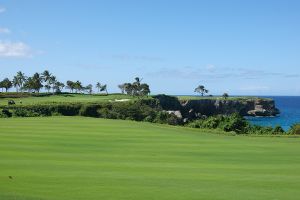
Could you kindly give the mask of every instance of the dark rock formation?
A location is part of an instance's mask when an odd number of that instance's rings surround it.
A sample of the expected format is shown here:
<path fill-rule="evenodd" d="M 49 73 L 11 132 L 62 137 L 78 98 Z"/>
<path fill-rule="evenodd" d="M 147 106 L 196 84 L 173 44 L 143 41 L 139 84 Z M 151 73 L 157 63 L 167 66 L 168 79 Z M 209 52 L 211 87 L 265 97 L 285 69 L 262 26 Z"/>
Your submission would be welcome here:
<path fill-rule="evenodd" d="M 208 116 L 220 114 L 230 115 L 229 114 L 237 113 L 243 116 L 275 116 L 279 114 L 279 110 L 275 106 L 275 101 L 270 99 L 252 98 L 242 98 L 237 100 L 223 99 L 218 99 L 214 98 L 210 99 L 205 99 L 191 100 L 179 101 L 176 97 L 172 97 L 165 95 L 158 95 L 153 98 L 157 98 L 160 102 L 161 107 L 165 110 L 168 110 L 169 112 L 176 111 L 176 112 L 180 111 L 182 118 L 194 119 L 203 116 L 203 115 Z"/>

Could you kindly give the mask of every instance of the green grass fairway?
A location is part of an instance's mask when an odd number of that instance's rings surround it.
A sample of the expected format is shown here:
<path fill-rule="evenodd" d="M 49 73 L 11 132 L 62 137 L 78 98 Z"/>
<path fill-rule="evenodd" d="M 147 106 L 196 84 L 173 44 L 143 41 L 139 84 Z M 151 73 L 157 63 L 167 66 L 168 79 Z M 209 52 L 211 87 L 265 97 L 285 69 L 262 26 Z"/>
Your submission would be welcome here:
<path fill-rule="evenodd" d="M 105 95 L 97 95 L 77 94 L 62 94 L 60 95 L 53 95 L 41 97 L 34 97 L 14 98 L 0 98 L 0 105 L 6 105 L 8 104 L 8 100 L 14 100 L 17 105 L 20 105 L 20 101 L 22 101 L 22 105 L 42 104 L 63 103 L 77 103 L 75 102 L 86 103 L 99 102 L 112 100 L 113 101 L 117 99 L 119 100 L 124 99 L 132 99 L 132 96 L 119 94 Z"/>
<path fill-rule="evenodd" d="M 300 198 L 300 138 L 229 136 L 203 133 L 200 130 L 137 122 L 74 117 L 53 117 L 51 118 L 20 118 L 0 119 L 0 200 L 7 200 L 145 200 L 180 199 L 184 200 L 201 199 L 223 199 L 284 200 Z"/>

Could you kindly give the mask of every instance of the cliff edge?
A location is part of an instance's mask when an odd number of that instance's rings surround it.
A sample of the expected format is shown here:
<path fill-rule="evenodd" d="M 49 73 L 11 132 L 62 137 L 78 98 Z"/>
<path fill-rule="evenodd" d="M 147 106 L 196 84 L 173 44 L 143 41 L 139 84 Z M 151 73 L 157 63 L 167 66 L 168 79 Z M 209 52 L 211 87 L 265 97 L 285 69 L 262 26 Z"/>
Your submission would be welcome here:
<path fill-rule="evenodd" d="M 180 112 L 183 118 L 194 119 L 204 115 L 209 116 L 213 115 L 222 114 L 228 115 L 230 114 L 237 113 L 243 116 L 275 116 L 281 112 L 276 108 L 274 100 L 265 98 L 260 98 L 248 97 L 227 99 L 221 98 L 211 98 L 180 100 L 177 97 L 164 95 L 157 95 L 153 97 L 158 99 L 163 109 L 169 112 L 181 111 Z"/>

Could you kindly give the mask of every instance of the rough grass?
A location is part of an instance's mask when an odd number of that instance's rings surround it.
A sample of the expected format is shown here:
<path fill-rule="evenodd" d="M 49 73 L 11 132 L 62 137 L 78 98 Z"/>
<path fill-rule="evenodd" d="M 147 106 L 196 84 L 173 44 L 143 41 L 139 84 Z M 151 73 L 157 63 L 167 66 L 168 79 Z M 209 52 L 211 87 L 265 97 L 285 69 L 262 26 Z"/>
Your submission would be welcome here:
<path fill-rule="evenodd" d="M 298 199 L 300 195 L 300 140 L 296 138 L 287 138 L 228 136 L 201 132 L 201 130 L 163 125 L 125 121 L 75 117 L 53 117 L 49 118 L 20 118 L 0 119 L 0 200 L 85 200 L 114 199 L 118 200 L 165 199 L 207 199 L 264 199 Z"/>

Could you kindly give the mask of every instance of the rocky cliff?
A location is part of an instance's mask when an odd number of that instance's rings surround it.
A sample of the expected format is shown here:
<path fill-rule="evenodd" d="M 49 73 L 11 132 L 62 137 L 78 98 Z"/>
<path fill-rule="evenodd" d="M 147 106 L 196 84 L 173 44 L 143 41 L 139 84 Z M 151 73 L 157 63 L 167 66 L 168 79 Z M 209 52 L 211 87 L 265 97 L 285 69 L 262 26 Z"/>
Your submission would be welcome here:
<path fill-rule="evenodd" d="M 238 113 L 243 116 L 275 116 L 279 114 L 279 110 L 275 107 L 275 103 L 273 99 L 255 98 L 227 99 L 215 98 L 184 100 L 179 100 L 175 97 L 171 97 L 166 95 L 158 95 L 153 98 L 158 99 L 163 109 L 169 111 L 180 111 L 183 118 L 194 119 L 204 115 L 208 116 L 220 114 L 229 114 Z"/>

